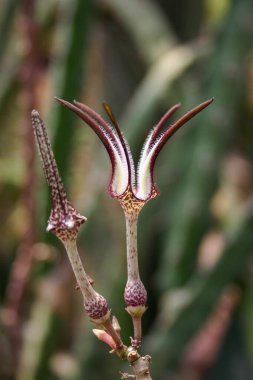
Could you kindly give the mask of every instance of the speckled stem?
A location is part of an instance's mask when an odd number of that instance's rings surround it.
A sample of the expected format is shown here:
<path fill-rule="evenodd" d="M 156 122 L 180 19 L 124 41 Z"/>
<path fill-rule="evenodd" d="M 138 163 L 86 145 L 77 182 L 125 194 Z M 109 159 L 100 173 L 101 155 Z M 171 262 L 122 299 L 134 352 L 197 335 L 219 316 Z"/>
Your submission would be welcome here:
<path fill-rule="evenodd" d="M 146 308 L 145 307 L 147 300 L 147 293 L 145 288 L 140 278 L 139 271 L 138 262 L 137 239 L 137 228 L 138 212 L 127 213 L 125 212 L 126 221 L 127 259 L 127 265 L 128 277 L 124 296 L 127 307 L 127 311 L 133 316 L 142 316 Z"/>
<path fill-rule="evenodd" d="M 90 283 L 89 278 L 84 269 L 78 252 L 75 239 L 68 239 L 63 241 L 73 270 L 78 284 L 82 293 L 84 300 L 84 307 L 85 311 L 94 323 L 99 325 L 103 325 L 110 317 L 110 311 L 106 299 L 101 295 L 95 291 Z"/>
<path fill-rule="evenodd" d="M 124 295 L 126 304 L 128 308 L 136 307 L 140 307 L 144 310 L 140 313 L 132 313 L 128 310 L 131 315 L 141 316 L 145 310 L 145 307 L 147 299 L 147 293 L 145 288 L 140 278 L 139 271 L 138 261 L 137 240 L 137 225 L 138 213 L 125 213 L 126 219 L 126 229 L 127 251 L 127 265 L 128 277 Z"/>
<path fill-rule="evenodd" d="M 78 284 L 82 293 L 84 300 L 84 301 L 89 300 L 95 296 L 96 296 L 96 293 L 90 283 L 89 278 L 84 269 L 79 255 L 75 240 L 69 240 L 64 242 L 64 244 L 73 270 Z"/>
<path fill-rule="evenodd" d="M 138 262 L 137 239 L 137 229 L 138 213 L 135 213 L 131 214 L 125 213 L 126 221 L 126 233 L 127 255 L 127 263 L 128 281 L 137 281 L 140 279 Z"/>
<path fill-rule="evenodd" d="M 146 309 L 147 293 L 145 288 L 140 278 L 139 271 L 138 262 L 137 239 L 137 230 L 138 212 L 133 213 L 129 213 L 125 212 L 126 222 L 126 229 L 127 251 L 127 264 L 128 278 L 127 283 L 125 289 L 124 297 L 127 308 L 126 309 L 132 318 L 134 330 L 134 339 L 132 339 L 132 346 L 136 348 L 141 344 L 142 329 L 141 326 L 141 318 Z"/>

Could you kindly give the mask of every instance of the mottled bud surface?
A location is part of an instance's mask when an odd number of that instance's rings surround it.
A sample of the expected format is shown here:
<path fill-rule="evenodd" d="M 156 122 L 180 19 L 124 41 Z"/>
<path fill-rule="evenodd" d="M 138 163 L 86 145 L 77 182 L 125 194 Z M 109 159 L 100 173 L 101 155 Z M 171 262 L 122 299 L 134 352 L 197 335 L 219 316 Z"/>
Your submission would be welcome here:
<path fill-rule="evenodd" d="M 108 304 L 105 298 L 97 293 L 96 292 L 96 296 L 91 299 L 90 299 L 84 304 L 84 308 L 89 317 L 95 321 L 93 322 L 97 322 L 101 323 L 109 318 L 110 312 L 108 305 Z"/>
<path fill-rule="evenodd" d="M 147 292 L 141 280 L 136 280 L 138 281 L 128 281 L 125 288 L 124 298 L 127 306 L 145 306 L 147 302 Z"/>

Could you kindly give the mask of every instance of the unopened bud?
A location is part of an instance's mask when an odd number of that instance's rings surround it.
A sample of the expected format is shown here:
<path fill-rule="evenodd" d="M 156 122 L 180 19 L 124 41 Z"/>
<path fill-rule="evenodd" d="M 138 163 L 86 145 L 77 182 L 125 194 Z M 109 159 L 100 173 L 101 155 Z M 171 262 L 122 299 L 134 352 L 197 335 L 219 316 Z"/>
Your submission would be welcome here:
<path fill-rule="evenodd" d="M 126 309 L 131 316 L 134 317 L 141 317 L 144 313 L 146 309 L 147 297 L 147 293 L 145 288 L 143 284 L 140 279 L 135 280 L 137 281 L 130 280 L 132 281 L 128 281 L 125 290 L 124 297 L 126 305 Z"/>
<path fill-rule="evenodd" d="M 92 320 L 92 322 L 93 322 L 99 325 L 103 324 L 108 320 L 110 316 L 110 312 L 107 301 L 106 300 L 103 296 L 95 292 L 94 293 L 90 298 L 85 301 L 84 306 L 85 311 Z"/>
<path fill-rule="evenodd" d="M 110 335 L 105 331 L 100 329 L 94 329 L 92 330 L 96 337 L 101 341 L 102 341 L 108 345 L 109 345 L 110 348 L 114 350 L 115 348 L 116 350 L 116 345 L 114 341 Z"/>

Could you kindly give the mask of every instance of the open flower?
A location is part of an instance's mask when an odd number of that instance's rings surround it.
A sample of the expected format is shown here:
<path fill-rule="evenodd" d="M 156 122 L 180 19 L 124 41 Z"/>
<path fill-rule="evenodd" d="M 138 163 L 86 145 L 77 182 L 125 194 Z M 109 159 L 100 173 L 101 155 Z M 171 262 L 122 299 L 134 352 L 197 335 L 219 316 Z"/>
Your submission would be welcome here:
<path fill-rule="evenodd" d="M 150 199 L 159 194 L 157 187 L 154 180 L 154 168 L 156 159 L 162 148 L 171 136 L 183 125 L 211 103 L 213 99 L 207 101 L 202 103 L 188 112 L 176 121 L 170 124 L 167 124 L 172 115 L 173 115 L 181 105 L 177 104 L 169 109 L 148 135 L 144 143 L 138 164 L 136 173 L 130 148 L 122 133 L 119 128 L 118 124 L 108 104 L 104 103 L 104 108 L 112 123 L 112 126 L 97 113 L 86 105 L 75 101 L 73 104 L 61 99 L 55 98 L 62 104 L 74 112 L 93 129 L 100 139 L 108 152 L 112 166 L 112 173 L 108 189 L 111 196 L 115 198 L 123 198 L 125 193 L 131 193 L 131 198 L 141 203 L 145 203 Z"/>
<path fill-rule="evenodd" d="M 165 114 L 150 132 L 145 140 L 136 171 L 134 165 L 131 150 L 121 131 L 115 118 L 108 104 L 104 103 L 104 108 L 112 124 L 110 124 L 106 121 L 97 113 L 86 105 L 75 101 L 73 104 L 61 99 L 55 98 L 61 103 L 76 114 L 91 127 L 101 140 L 109 155 L 112 167 L 112 172 L 108 188 L 110 195 L 119 201 L 124 211 L 126 220 L 127 260 L 128 277 L 125 289 L 124 297 L 128 312 L 132 316 L 134 328 L 134 336 L 133 345 L 139 346 L 141 338 L 141 327 L 140 318 L 146 309 L 147 293 L 145 288 L 140 278 L 138 265 L 137 242 L 137 222 L 139 213 L 145 203 L 159 194 L 154 177 L 154 168 L 157 157 L 163 147 L 170 137 L 183 125 L 211 103 L 213 99 L 207 100 L 185 114 L 173 123 L 168 124 L 168 121 L 181 105 L 177 104 L 167 111 Z"/>

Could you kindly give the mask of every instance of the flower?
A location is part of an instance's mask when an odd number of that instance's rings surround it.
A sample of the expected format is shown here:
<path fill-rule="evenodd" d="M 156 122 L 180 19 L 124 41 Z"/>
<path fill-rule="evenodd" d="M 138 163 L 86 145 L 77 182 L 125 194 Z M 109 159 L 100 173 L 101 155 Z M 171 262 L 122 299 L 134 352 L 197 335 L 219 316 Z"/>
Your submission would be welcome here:
<path fill-rule="evenodd" d="M 176 121 L 166 126 L 166 124 L 171 117 L 179 108 L 181 104 L 177 104 L 168 110 L 148 135 L 144 143 L 136 171 L 133 162 L 132 154 L 130 148 L 121 131 L 108 103 L 103 104 L 105 110 L 111 121 L 112 126 L 97 113 L 86 105 L 79 102 L 74 101 L 74 104 L 64 100 L 55 98 L 61 103 L 75 113 L 93 129 L 104 145 L 110 157 L 112 168 L 112 173 L 108 188 L 109 194 L 114 198 L 118 198 L 122 205 L 126 210 L 132 208 L 140 208 L 149 200 L 159 194 L 154 178 L 154 168 L 157 157 L 163 147 L 170 137 L 183 125 L 211 103 L 213 99 L 208 100 L 202 103 L 188 112 Z"/>
<path fill-rule="evenodd" d="M 133 347 L 138 347 L 141 342 L 141 318 L 146 309 L 147 297 L 147 292 L 140 278 L 138 264 L 137 241 L 137 222 L 139 213 L 145 203 L 159 194 L 154 177 L 154 171 L 156 160 L 162 148 L 172 135 L 183 125 L 211 103 L 214 99 L 209 99 L 191 110 L 174 122 L 167 125 L 168 120 L 173 116 L 181 104 L 177 104 L 167 111 L 157 124 L 149 133 L 144 143 L 136 171 L 134 165 L 131 150 L 119 127 L 116 119 L 110 107 L 107 103 L 103 103 L 104 108 L 112 124 L 110 124 L 106 121 L 97 113 L 86 105 L 79 102 L 74 101 L 74 104 L 64 100 L 55 98 L 62 104 L 76 114 L 91 127 L 101 140 L 109 155 L 112 167 L 112 172 L 108 188 L 110 195 L 118 200 L 124 210 L 126 221 L 127 263 L 127 268 L 128 276 L 124 294 L 126 309 L 132 317 L 134 329 L 134 338 L 132 342 Z"/>

